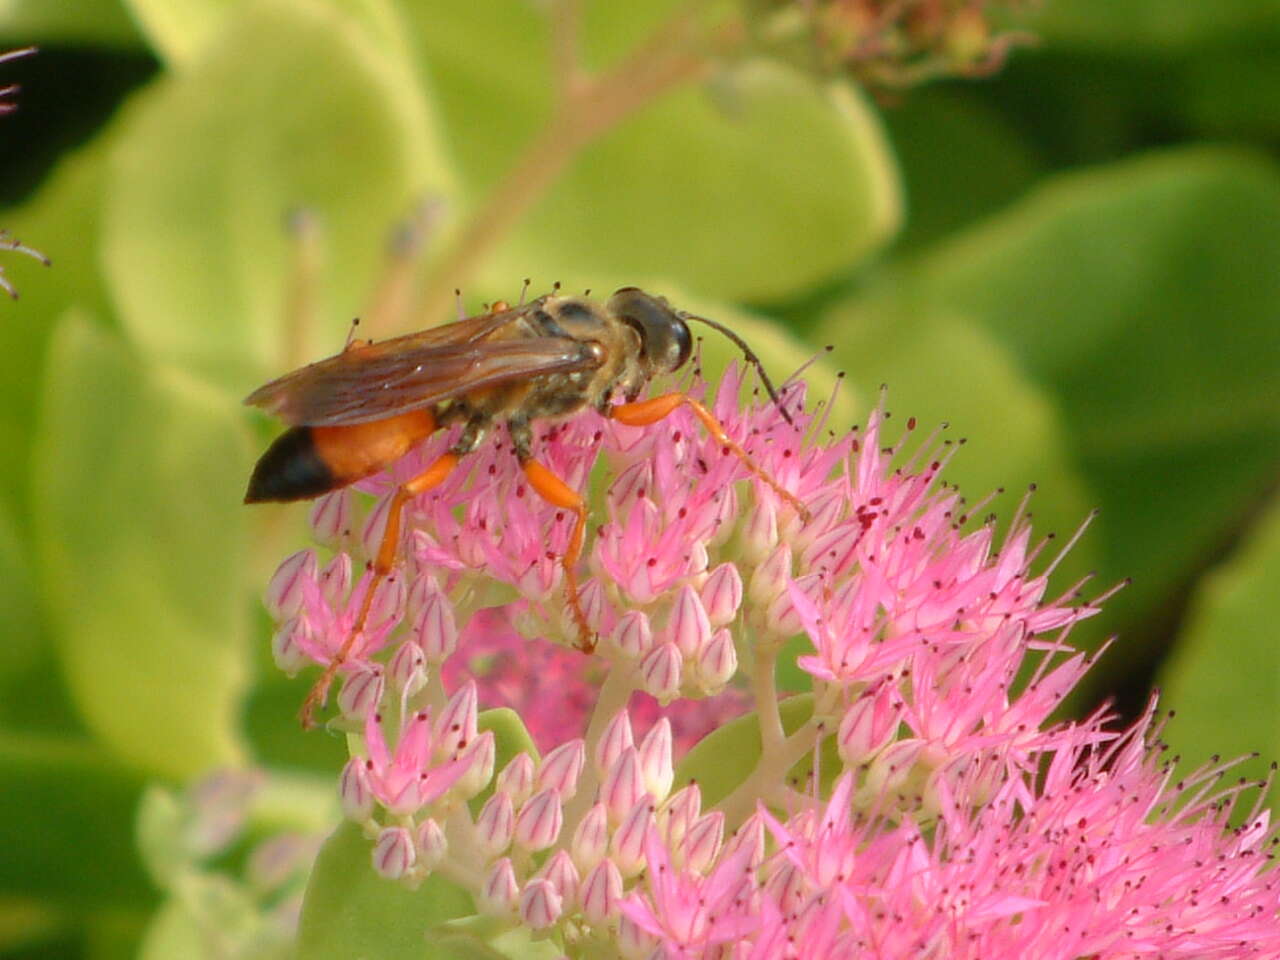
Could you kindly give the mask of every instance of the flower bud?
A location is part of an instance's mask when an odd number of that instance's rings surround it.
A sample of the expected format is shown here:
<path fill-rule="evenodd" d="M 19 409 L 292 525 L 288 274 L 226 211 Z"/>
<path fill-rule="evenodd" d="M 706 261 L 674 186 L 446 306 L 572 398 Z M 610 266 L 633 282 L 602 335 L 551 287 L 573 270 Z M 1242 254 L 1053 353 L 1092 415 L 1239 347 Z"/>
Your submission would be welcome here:
<path fill-rule="evenodd" d="M 611 857 L 624 878 L 629 878 L 638 874 L 645 866 L 645 840 L 653 822 L 652 801 L 646 796 L 631 809 L 624 818 L 611 839 L 610 850 Z"/>
<path fill-rule="evenodd" d="M 515 805 L 520 805 L 531 795 L 534 784 L 534 762 L 527 752 L 521 752 L 511 759 L 497 778 L 496 789 L 507 794 Z"/>
<path fill-rule="evenodd" d="M 361 757 L 353 756 L 344 767 L 339 782 L 339 791 L 342 808 L 347 818 L 358 823 L 365 823 L 372 815 L 374 800 L 368 777 L 367 767 L 368 761 Z"/>
<path fill-rule="evenodd" d="M 897 695 L 894 686 L 886 684 L 874 693 L 866 692 L 850 706 L 840 723 L 837 736 L 837 744 L 840 756 L 848 767 L 855 767 L 868 762 L 891 742 L 898 728 L 899 714 L 891 705 Z"/>
<path fill-rule="evenodd" d="M 446 596 L 435 590 L 427 597 L 414 622 L 413 635 L 423 652 L 429 665 L 438 666 L 456 650 L 458 635 L 452 605 Z"/>
<path fill-rule="evenodd" d="M 696 656 L 711 636 L 711 625 L 707 614 L 697 593 L 691 586 L 685 585 L 678 592 L 669 618 L 665 635 L 666 639 L 673 644 L 682 656 L 691 658 Z"/>
<path fill-rule="evenodd" d="M 474 680 L 467 680 L 450 698 L 436 722 L 434 736 L 438 756 L 443 758 L 452 756 L 469 745 L 476 738 L 478 721 L 477 690 Z"/>
<path fill-rule="evenodd" d="M 480 793 L 489 783 L 493 777 L 496 753 L 496 748 L 493 731 L 486 731 L 477 738 L 465 752 L 470 761 L 467 772 L 460 777 L 453 788 L 459 797 L 468 799 Z"/>
<path fill-rule="evenodd" d="M 618 758 L 606 774 L 601 784 L 599 796 L 608 811 L 611 822 L 619 822 L 645 795 L 645 787 L 640 765 L 638 753 L 635 747 L 629 747 Z"/>
<path fill-rule="evenodd" d="M 900 793 L 907 784 L 916 764 L 923 752 L 924 742 L 918 739 L 904 739 L 893 742 L 881 752 L 869 765 L 864 787 L 874 796 L 884 797 Z"/>
<path fill-rule="evenodd" d="M 401 577 L 386 577 L 376 584 L 373 597 L 366 620 L 369 629 L 384 629 L 398 621 L 402 614 L 406 591 Z"/>
<path fill-rule="evenodd" d="M 679 848 L 689 828 L 699 815 L 701 801 L 700 790 L 696 783 L 691 783 L 672 796 L 662 805 L 657 816 L 657 823 L 669 848 L 674 850 Z"/>
<path fill-rule="evenodd" d="M 349 488 L 343 488 L 319 497 L 314 503 L 309 513 L 309 523 L 313 538 L 317 542 L 328 547 L 335 547 L 350 534 L 354 511 Z"/>
<path fill-rule="evenodd" d="M 738 670 L 738 658 L 732 636 L 727 628 L 722 628 L 716 632 L 698 657 L 697 674 L 704 689 L 710 693 L 719 692 L 732 678 Z"/>
<path fill-rule="evenodd" d="M 717 858 L 723 840 L 724 816 L 721 811 L 713 811 L 695 820 L 689 828 L 680 848 L 685 865 L 688 869 L 701 873 L 708 871 Z"/>
<path fill-rule="evenodd" d="M 741 544 L 739 560 L 749 566 L 756 566 L 774 551 L 778 543 L 777 508 L 771 498 L 757 499 L 747 516 L 746 522 L 742 525 Z"/>
<path fill-rule="evenodd" d="M 417 643 L 410 640 L 401 644 L 387 665 L 387 675 L 393 687 L 404 698 L 412 697 L 426 685 L 428 679 L 425 657 L 422 650 Z"/>
<path fill-rule="evenodd" d="M 382 697 L 384 689 L 383 671 L 381 666 L 359 666 L 344 678 L 337 699 L 337 705 L 341 713 L 346 717 L 363 721 L 368 714 L 376 709 Z"/>
<path fill-rule="evenodd" d="M 663 716 L 650 730 L 640 745 L 638 752 L 641 776 L 646 790 L 655 801 L 660 802 L 666 798 L 674 780 L 674 770 L 672 756 L 672 734 L 670 720 Z"/>
<path fill-rule="evenodd" d="M 281 563 L 269 581 L 264 599 L 264 603 L 273 620 L 279 622 L 296 616 L 303 604 L 305 597 L 305 585 L 307 581 L 315 582 L 317 574 L 317 560 L 314 550 L 308 549 L 293 553 Z"/>
<path fill-rule="evenodd" d="M 623 895 L 623 878 L 616 865 L 608 859 L 603 859 L 592 868 L 583 882 L 581 892 L 582 912 L 587 921 L 600 927 L 619 916 L 619 904 Z"/>
<path fill-rule="evenodd" d="M 563 899 L 566 908 L 571 909 L 576 902 L 580 885 L 579 874 L 569 853 L 563 849 L 558 849 L 552 854 L 537 875 L 552 883 Z"/>
<path fill-rule="evenodd" d="M 350 556 L 344 552 L 335 555 L 319 574 L 318 583 L 322 595 L 327 603 L 334 608 L 340 607 L 350 591 L 352 582 L 352 564 Z"/>
<path fill-rule="evenodd" d="M 425 818 L 418 828 L 416 838 L 419 864 L 428 871 L 432 870 L 443 861 L 448 851 L 448 843 L 446 835 L 437 822 L 431 818 Z"/>
<path fill-rule="evenodd" d="M 682 657 L 674 643 L 667 642 L 656 647 L 640 662 L 640 674 L 644 689 L 664 705 L 670 702 L 679 693 L 682 677 Z"/>
<path fill-rule="evenodd" d="M 585 763 L 585 742 L 580 738 L 560 745 L 551 751 L 543 760 L 537 776 L 537 789 L 554 789 L 564 801 L 570 799 L 576 791 L 578 780 Z"/>
<path fill-rule="evenodd" d="M 396 880 L 404 876 L 416 863 L 416 851 L 412 836 L 406 827 L 385 827 L 379 834 L 372 852 L 372 861 L 374 870 L 385 878 Z"/>
<path fill-rule="evenodd" d="M 286 621 L 278 628 L 273 636 L 271 645 L 273 659 L 279 669 L 288 676 L 293 677 L 304 667 L 313 662 L 305 651 L 304 644 L 311 639 L 311 630 L 303 616 L 295 616 Z"/>
<path fill-rule="evenodd" d="M 483 883 L 477 899 L 477 905 L 481 911 L 489 915 L 502 916 L 507 915 L 514 911 L 519 894 L 519 889 L 510 858 L 503 858 L 495 863 L 490 869 Z"/>
<path fill-rule="evenodd" d="M 529 882 L 520 896 L 519 907 L 520 916 L 525 926 L 533 930 L 542 930 L 551 926 L 559 919 L 562 909 L 562 898 L 552 883 L 546 880 L 534 879 Z"/>
<path fill-rule="evenodd" d="M 608 813 L 603 803 L 597 803 L 585 814 L 575 830 L 570 849 L 575 864 L 581 872 L 586 872 L 596 866 L 607 850 L 609 840 Z"/>
<path fill-rule="evenodd" d="M 652 630 L 647 615 L 641 611 L 631 609 L 620 618 L 611 638 L 614 645 L 627 658 L 637 659 L 650 650 L 653 644 Z"/>
<path fill-rule="evenodd" d="M 627 914 L 621 914 L 618 919 L 618 928 L 616 945 L 622 957 L 626 960 L 640 960 L 653 956 L 657 943 L 656 938 L 641 928 Z"/>
<path fill-rule="evenodd" d="M 515 842 L 527 850 L 536 852 L 552 845 L 558 837 L 563 823 L 563 813 L 560 796 L 554 789 L 547 789 L 535 795 L 524 805 L 516 819 L 514 835 Z"/>
<path fill-rule="evenodd" d="M 487 860 L 493 859 L 505 852 L 510 845 L 514 835 L 515 815 L 511 798 L 506 794 L 499 791 L 494 793 L 483 807 L 475 822 L 475 833 L 476 839 Z"/>
<path fill-rule="evenodd" d="M 709 576 L 701 591 L 701 597 L 711 628 L 722 627 L 732 622 L 736 617 L 743 598 L 744 587 L 738 568 L 733 563 L 725 562 L 716 567 Z"/>
<path fill-rule="evenodd" d="M 597 774 L 603 776 L 623 752 L 634 745 L 634 739 L 628 711 L 624 708 L 614 715 L 605 728 L 597 745 L 594 761 Z"/>
<path fill-rule="evenodd" d="M 784 542 L 776 547 L 753 573 L 747 591 L 748 600 L 757 607 L 767 607 L 783 595 L 790 580 L 792 565 L 791 547 Z"/>

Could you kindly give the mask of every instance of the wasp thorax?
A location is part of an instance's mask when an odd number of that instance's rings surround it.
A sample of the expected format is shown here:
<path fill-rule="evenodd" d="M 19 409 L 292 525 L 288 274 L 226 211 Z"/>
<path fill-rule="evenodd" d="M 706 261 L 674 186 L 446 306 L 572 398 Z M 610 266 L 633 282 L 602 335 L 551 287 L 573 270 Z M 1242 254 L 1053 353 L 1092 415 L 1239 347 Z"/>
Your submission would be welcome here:
<path fill-rule="evenodd" d="M 627 287 L 619 290 L 613 295 L 608 304 L 609 313 L 636 329 L 640 337 L 642 358 L 652 372 L 669 372 L 680 368 L 689 358 L 692 346 L 692 338 L 685 320 L 661 298 L 650 295 L 635 287 Z"/>

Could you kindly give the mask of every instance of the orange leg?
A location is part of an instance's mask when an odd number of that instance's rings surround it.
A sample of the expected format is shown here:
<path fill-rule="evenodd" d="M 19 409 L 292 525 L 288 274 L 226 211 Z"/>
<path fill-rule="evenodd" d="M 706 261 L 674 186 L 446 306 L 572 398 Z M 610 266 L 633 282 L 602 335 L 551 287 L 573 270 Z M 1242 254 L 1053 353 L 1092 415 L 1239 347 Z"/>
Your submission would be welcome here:
<path fill-rule="evenodd" d="M 623 404 L 609 408 L 609 416 L 622 423 L 634 426 L 650 425 L 664 418 L 682 405 L 688 406 L 711 436 L 736 456 L 750 472 L 766 484 L 780 497 L 794 508 L 802 520 L 807 523 L 811 516 L 809 510 L 799 499 L 779 485 L 775 479 L 761 468 L 740 445 L 730 438 L 714 415 L 700 402 L 681 392 L 672 392 L 652 398 Z"/>
<path fill-rule="evenodd" d="M 529 459 L 523 462 L 523 470 L 534 491 L 553 506 L 573 511 L 576 519 L 567 549 L 560 559 L 565 576 L 566 592 L 569 608 L 579 629 L 579 649 L 585 653 L 591 653 L 595 647 L 594 631 L 590 627 L 580 602 L 576 572 L 576 564 L 580 557 L 584 541 L 587 512 L 583 498 L 547 467 L 536 460 Z"/>
<path fill-rule="evenodd" d="M 414 497 L 437 486 L 447 478 L 459 461 L 459 455 L 451 451 L 442 455 L 422 472 L 398 488 L 389 505 L 386 523 L 377 554 L 372 564 L 373 575 L 350 633 L 342 647 L 330 662 L 321 677 L 312 688 L 302 706 L 300 716 L 304 728 L 312 728 L 315 709 L 324 704 L 332 682 L 363 630 L 377 589 L 394 567 L 400 540 L 402 514 L 405 504 Z"/>

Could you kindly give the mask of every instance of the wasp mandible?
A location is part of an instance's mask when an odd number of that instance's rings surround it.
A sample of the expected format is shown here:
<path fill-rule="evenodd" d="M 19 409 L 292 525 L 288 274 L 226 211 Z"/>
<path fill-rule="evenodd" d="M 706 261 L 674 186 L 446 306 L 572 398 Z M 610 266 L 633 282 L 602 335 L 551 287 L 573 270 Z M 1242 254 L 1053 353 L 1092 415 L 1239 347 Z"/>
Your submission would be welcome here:
<path fill-rule="evenodd" d="M 805 518 L 807 509 L 755 463 L 700 401 L 679 390 L 640 400 L 641 392 L 654 377 L 679 370 L 692 354 L 691 319 L 714 327 L 740 347 L 785 418 L 792 422 L 758 358 L 738 335 L 719 323 L 673 309 L 664 298 L 627 286 L 603 304 L 583 296 L 545 295 L 513 308 L 501 303 L 488 312 L 419 332 L 379 342 L 351 340 L 341 353 L 297 370 L 256 389 L 244 402 L 265 409 L 291 426 L 260 457 L 249 482 L 245 503 L 311 499 L 384 470 L 441 427 L 463 425 L 453 447 L 394 492 L 378 550 L 371 562 L 374 575 L 351 633 L 305 700 L 301 716 L 307 726 L 362 630 L 378 583 L 393 571 L 400 542 L 402 512 L 409 500 L 441 484 L 464 456 L 478 447 L 495 423 L 505 422 L 519 463 L 532 489 L 550 504 L 574 513 L 575 525 L 562 558 L 567 604 L 579 629 L 579 647 L 586 653 L 594 648 L 593 634 L 579 600 L 576 568 L 583 546 L 588 511 L 583 497 L 533 456 L 533 421 L 567 417 L 589 407 L 620 423 L 639 426 L 655 423 L 683 405 L 689 408 L 710 434 Z"/>

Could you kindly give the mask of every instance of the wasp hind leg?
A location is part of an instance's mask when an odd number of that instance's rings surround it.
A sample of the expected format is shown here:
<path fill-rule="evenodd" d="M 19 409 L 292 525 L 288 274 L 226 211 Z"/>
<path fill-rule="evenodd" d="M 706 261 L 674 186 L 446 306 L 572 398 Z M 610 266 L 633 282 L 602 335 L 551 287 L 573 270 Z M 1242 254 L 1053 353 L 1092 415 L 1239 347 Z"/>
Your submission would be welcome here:
<path fill-rule="evenodd" d="M 807 523 L 811 516 L 807 507 L 794 495 L 785 489 L 747 453 L 743 447 L 729 437 L 717 418 L 699 401 L 682 392 L 677 391 L 644 400 L 633 401 L 605 408 L 602 412 L 618 422 L 633 426 L 646 426 L 660 421 L 681 406 L 687 406 L 713 438 L 739 459 L 748 470 L 773 490 L 778 496 L 795 509 L 803 522 Z"/>
<path fill-rule="evenodd" d="M 432 462 L 426 469 L 398 487 L 389 504 L 386 522 L 376 555 L 371 561 L 372 577 L 362 599 L 356 619 L 343 645 L 308 694 L 300 711 L 301 724 L 306 728 L 314 726 L 314 713 L 326 700 L 330 686 L 364 629 L 377 589 L 393 570 L 398 556 L 404 507 L 413 498 L 438 486 L 446 480 L 462 457 L 474 450 L 487 432 L 487 420 L 471 419 L 452 448 Z"/>
<path fill-rule="evenodd" d="M 595 648 L 595 635 L 581 606 L 576 569 L 584 545 L 587 511 L 583 497 L 550 469 L 532 457 L 532 434 L 528 420 L 516 418 L 508 421 L 508 426 L 520 465 L 533 490 L 544 500 L 553 506 L 574 512 L 575 521 L 566 550 L 560 558 L 565 580 L 566 602 L 578 629 L 578 649 L 584 653 L 592 653 Z"/>

